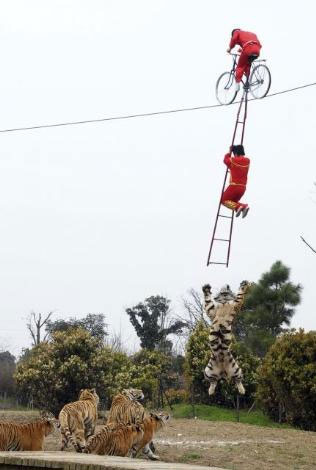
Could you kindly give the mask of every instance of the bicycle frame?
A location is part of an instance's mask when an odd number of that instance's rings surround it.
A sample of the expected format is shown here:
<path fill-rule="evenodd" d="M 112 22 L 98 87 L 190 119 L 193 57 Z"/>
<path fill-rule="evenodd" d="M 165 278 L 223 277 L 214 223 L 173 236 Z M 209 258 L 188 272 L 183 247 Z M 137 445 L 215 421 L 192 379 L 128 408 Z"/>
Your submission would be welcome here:
<path fill-rule="evenodd" d="M 233 63 L 232 68 L 230 72 L 230 76 L 232 77 L 234 76 L 237 65 L 237 57 L 240 57 L 240 54 L 234 53 L 230 53 L 230 54 L 233 58 Z M 251 62 L 251 66 L 249 75 L 250 77 L 253 68 L 253 64 L 261 62 L 266 62 L 266 59 L 258 59 L 260 58 L 256 59 Z M 248 78 L 246 81 L 243 77 L 242 80 L 241 80 L 244 86 L 247 86 Z M 255 82 L 251 84 L 251 86 L 256 85 L 260 82 Z M 231 85 L 232 84 L 228 85 L 231 86 Z"/>

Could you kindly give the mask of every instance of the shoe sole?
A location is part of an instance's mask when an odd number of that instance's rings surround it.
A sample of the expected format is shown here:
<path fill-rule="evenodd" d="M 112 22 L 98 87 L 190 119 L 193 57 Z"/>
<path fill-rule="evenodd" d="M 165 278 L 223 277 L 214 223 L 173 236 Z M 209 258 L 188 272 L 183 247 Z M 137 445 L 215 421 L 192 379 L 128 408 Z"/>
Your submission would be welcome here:
<path fill-rule="evenodd" d="M 244 219 L 247 215 L 249 211 L 249 208 L 247 208 L 243 210 L 242 212 L 242 216 Z"/>

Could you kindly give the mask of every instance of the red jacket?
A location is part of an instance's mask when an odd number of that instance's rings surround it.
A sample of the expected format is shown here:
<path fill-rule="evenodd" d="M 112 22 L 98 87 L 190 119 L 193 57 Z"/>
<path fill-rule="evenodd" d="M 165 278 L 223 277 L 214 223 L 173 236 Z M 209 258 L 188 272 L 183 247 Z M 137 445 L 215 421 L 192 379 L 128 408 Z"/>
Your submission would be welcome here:
<path fill-rule="evenodd" d="M 233 35 L 231 39 L 229 47 L 230 47 L 230 49 L 237 45 L 241 46 L 243 48 L 247 45 L 249 45 L 246 43 L 254 43 L 258 44 L 261 49 L 261 45 L 256 34 L 253 33 L 240 30 L 236 30 Z"/>
<path fill-rule="evenodd" d="M 240 156 L 232 157 L 230 153 L 227 153 L 224 158 L 224 162 L 230 170 L 230 185 L 239 185 L 246 186 L 247 182 L 247 176 L 249 169 L 250 159 L 244 156 Z"/>

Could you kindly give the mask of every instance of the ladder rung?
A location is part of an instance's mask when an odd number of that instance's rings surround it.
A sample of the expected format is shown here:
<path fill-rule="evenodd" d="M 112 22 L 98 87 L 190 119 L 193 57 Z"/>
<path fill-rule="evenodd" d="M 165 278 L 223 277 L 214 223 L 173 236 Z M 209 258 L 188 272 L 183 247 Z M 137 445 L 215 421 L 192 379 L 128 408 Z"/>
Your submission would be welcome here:
<path fill-rule="evenodd" d="M 228 216 L 219 214 L 218 217 L 228 218 L 231 219 L 232 217 L 233 216 Z"/>
<path fill-rule="evenodd" d="M 229 242 L 230 240 L 229 239 L 215 238 L 213 239 L 217 241 L 222 241 Z"/>
<path fill-rule="evenodd" d="M 228 263 L 224 262 L 216 262 L 210 261 L 209 264 L 218 264 L 225 265 Z"/>
<path fill-rule="evenodd" d="M 244 121 L 237 121 L 237 123 L 242 124 L 244 124 Z"/>

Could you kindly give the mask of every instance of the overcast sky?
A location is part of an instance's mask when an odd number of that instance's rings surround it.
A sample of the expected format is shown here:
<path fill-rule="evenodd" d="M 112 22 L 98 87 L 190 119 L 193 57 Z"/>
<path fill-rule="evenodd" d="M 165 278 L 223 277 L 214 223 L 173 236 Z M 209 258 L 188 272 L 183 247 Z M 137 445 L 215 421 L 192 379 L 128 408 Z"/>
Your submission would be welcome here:
<path fill-rule="evenodd" d="M 132 348 L 138 345 L 124 309 L 153 294 L 163 294 L 173 300 L 175 309 L 188 288 L 210 282 L 215 291 L 227 282 L 235 289 L 243 278 L 255 281 L 278 258 L 291 268 L 292 281 L 303 284 L 303 300 L 291 324 L 316 330 L 315 297 L 316 256 L 298 239 L 302 233 L 311 244 L 316 245 L 316 196 L 313 185 L 316 178 L 315 106 L 316 86 L 297 92 L 250 103 L 245 142 L 246 153 L 252 159 L 248 189 L 244 198 L 251 208 L 247 219 L 236 219 L 229 270 L 221 266 L 206 268 L 206 259 L 224 173 L 223 156 L 229 146 L 237 108 L 229 107 L 113 122 L 14 133 L 0 134 L 0 305 L 1 319 L 0 344 L 17 354 L 30 343 L 24 324 L 28 313 L 55 311 L 55 319 L 104 312 L 112 330 L 121 330 L 126 343 Z M 214 86 L 218 75 L 230 67 L 230 58 L 226 53 L 231 30 L 236 27 L 256 32 L 263 45 L 262 52 L 272 72 L 272 92 L 316 81 L 316 65 L 313 58 L 315 39 L 315 6 L 313 1 L 274 1 L 273 9 L 253 0 L 216 2 L 208 0 L 0 0 L 1 86 L 0 129 L 48 123 L 211 104 L 215 103 Z"/>

